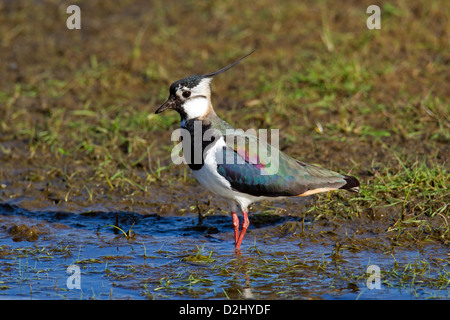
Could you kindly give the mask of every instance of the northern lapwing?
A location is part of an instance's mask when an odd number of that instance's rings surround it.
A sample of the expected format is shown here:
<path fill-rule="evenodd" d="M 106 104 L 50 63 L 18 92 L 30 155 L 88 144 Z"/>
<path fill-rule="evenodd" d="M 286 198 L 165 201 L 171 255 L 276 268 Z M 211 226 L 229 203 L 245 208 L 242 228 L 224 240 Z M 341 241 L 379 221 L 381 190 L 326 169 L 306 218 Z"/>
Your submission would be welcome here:
<path fill-rule="evenodd" d="M 174 82 L 170 87 L 170 94 L 168 100 L 156 110 L 157 114 L 169 109 L 177 111 L 181 117 L 181 130 L 186 130 L 192 139 L 183 138 L 182 145 L 184 157 L 188 152 L 191 156 L 186 162 L 192 170 L 194 175 L 200 184 L 212 192 L 226 199 L 230 206 L 234 230 L 235 250 L 239 251 L 243 239 L 249 224 L 247 212 L 249 204 L 257 201 L 278 199 L 290 196 L 307 196 L 318 193 L 341 189 L 358 192 L 360 182 L 354 177 L 341 174 L 299 161 L 290 157 L 256 136 L 242 130 L 235 130 L 230 124 L 218 117 L 213 108 L 211 101 L 210 83 L 213 77 L 230 69 L 253 52 L 253 51 L 229 65 L 215 72 L 202 75 L 194 75 Z M 243 215 L 242 229 L 239 233 L 239 220 L 236 211 L 238 205 Z M 252 143 L 258 147 L 251 149 Z M 200 140 L 196 135 L 200 132 Z"/>

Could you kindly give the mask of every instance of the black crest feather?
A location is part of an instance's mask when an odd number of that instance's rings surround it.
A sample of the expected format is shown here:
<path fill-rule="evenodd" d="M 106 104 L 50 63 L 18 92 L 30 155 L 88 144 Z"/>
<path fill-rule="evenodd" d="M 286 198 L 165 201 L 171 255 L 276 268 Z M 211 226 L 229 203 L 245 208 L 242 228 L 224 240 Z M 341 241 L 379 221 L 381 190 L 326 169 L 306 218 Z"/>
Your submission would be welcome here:
<path fill-rule="evenodd" d="M 255 49 L 251 51 L 251 52 L 240 58 L 231 64 L 217 71 L 210 73 L 202 75 L 201 77 L 204 78 L 212 77 L 216 75 L 224 72 L 230 69 L 236 65 L 245 58 L 247 57 L 256 51 L 256 49 Z"/>

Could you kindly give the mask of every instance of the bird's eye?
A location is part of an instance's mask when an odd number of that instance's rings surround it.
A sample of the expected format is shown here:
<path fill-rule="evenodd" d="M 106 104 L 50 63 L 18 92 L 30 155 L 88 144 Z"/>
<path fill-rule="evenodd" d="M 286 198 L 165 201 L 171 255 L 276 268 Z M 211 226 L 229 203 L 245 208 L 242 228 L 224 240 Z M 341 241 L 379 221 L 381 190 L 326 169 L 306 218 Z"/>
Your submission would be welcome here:
<path fill-rule="evenodd" d="M 189 91 L 185 91 L 182 93 L 183 97 L 188 98 L 191 94 L 191 92 Z"/>

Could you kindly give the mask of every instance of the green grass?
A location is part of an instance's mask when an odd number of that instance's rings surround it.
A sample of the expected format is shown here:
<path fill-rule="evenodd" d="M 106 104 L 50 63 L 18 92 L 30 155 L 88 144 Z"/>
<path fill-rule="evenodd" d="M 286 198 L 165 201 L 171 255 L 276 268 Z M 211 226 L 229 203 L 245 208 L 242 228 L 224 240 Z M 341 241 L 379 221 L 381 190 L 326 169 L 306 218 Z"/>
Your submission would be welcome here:
<path fill-rule="evenodd" d="M 422 241 L 446 241 L 450 235 L 449 214 L 448 202 L 450 195 L 448 184 L 450 177 L 447 167 L 440 164 L 430 167 L 423 158 L 419 161 L 413 157 L 406 157 L 402 159 L 398 156 L 393 161 L 377 168 L 374 163 L 368 170 L 369 179 L 363 181 L 359 194 L 351 197 L 345 194 L 328 194 L 318 196 L 316 204 L 307 210 L 307 214 L 312 214 L 316 219 L 323 217 L 354 220 L 360 218 L 368 218 L 385 221 L 387 225 L 385 231 L 406 239 Z"/>

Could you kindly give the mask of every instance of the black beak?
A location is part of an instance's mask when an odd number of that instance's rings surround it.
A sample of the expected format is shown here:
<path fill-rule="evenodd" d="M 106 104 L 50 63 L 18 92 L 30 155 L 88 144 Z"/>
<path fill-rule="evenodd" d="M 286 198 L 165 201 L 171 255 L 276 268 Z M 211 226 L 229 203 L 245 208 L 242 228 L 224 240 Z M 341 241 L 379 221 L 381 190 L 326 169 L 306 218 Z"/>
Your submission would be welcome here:
<path fill-rule="evenodd" d="M 172 109 L 176 106 L 175 99 L 171 97 L 169 97 L 169 99 L 155 111 L 155 115 L 156 114 L 160 113 L 168 109 Z"/>

